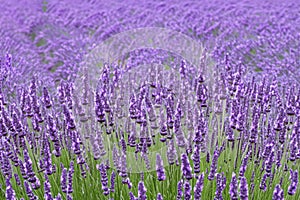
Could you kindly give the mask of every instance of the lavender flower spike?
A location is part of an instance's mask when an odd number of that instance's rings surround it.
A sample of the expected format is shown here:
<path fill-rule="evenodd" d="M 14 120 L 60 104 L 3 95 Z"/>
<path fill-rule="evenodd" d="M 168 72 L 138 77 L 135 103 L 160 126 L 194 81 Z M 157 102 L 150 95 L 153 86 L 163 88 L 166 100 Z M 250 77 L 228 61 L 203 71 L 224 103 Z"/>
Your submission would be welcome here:
<path fill-rule="evenodd" d="M 159 181 L 162 181 L 166 179 L 166 178 L 163 165 L 163 160 L 161 158 L 160 154 L 157 154 L 156 159 L 156 167 L 157 177 Z"/>
<path fill-rule="evenodd" d="M 7 200 L 16 200 L 15 191 L 13 189 L 9 179 L 6 179 L 6 191 L 5 196 Z"/>
<path fill-rule="evenodd" d="M 203 189 L 204 179 L 204 171 L 198 178 L 196 184 L 194 188 L 194 200 L 200 200 L 201 198 L 202 193 Z"/>
<path fill-rule="evenodd" d="M 181 200 L 183 195 L 182 190 L 183 186 L 183 182 L 184 181 L 180 180 L 177 185 L 177 198 L 175 199 L 180 200 Z"/>
<path fill-rule="evenodd" d="M 188 180 L 192 179 L 192 170 L 189 162 L 189 158 L 188 158 L 187 154 L 182 154 L 181 158 L 182 162 L 181 167 L 181 171 L 183 172 L 183 176 Z"/>
<path fill-rule="evenodd" d="M 243 200 L 248 200 L 248 186 L 247 179 L 245 177 L 241 177 L 240 180 L 240 199 Z"/>
<path fill-rule="evenodd" d="M 189 182 L 190 181 L 185 181 L 184 186 L 184 199 L 186 200 L 190 200 L 191 198 L 191 186 Z"/>
<path fill-rule="evenodd" d="M 147 191 L 144 185 L 143 181 L 140 181 L 138 184 L 138 199 L 141 200 L 146 200 L 147 198 L 146 191 Z"/>
<path fill-rule="evenodd" d="M 284 200 L 284 194 L 283 190 L 279 184 L 278 183 L 275 187 L 273 194 L 272 200 Z"/>
<path fill-rule="evenodd" d="M 298 183 L 298 172 L 299 171 L 295 170 L 296 171 L 290 170 L 290 177 L 291 183 L 288 188 L 288 194 L 292 196 L 293 195 L 295 195 L 297 189 Z"/>
<path fill-rule="evenodd" d="M 229 188 L 229 193 L 231 200 L 238 200 L 238 184 L 236 176 L 234 172 L 232 173 L 232 177 Z"/>
<path fill-rule="evenodd" d="M 163 200 L 163 198 L 161 194 L 159 192 L 157 195 L 157 200 Z"/>

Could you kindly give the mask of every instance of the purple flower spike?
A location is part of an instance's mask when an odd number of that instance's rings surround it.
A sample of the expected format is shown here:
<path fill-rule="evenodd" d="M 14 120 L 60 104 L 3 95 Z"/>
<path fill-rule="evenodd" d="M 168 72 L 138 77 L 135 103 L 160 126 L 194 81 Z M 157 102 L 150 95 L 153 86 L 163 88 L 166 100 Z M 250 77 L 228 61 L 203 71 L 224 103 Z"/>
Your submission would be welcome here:
<path fill-rule="evenodd" d="M 229 188 L 229 193 L 231 200 L 238 200 L 238 182 L 235 174 L 233 171 L 232 177 Z"/>
<path fill-rule="evenodd" d="M 45 191 L 44 194 L 44 199 L 47 200 L 53 200 L 53 198 L 51 192 L 51 187 L 48 176 L 45 174 L 44 190 Z"/>
<path fill-rule="evenodd" d="M 202 173 L 198 178 L 194 188 L 194 198 L 195 200 L 199 200 L 201 199 L 204 183 L 204 173 Z"/>
<path fill-rule="evenodd" d="M 222 194 L 224 189 L 225 189 L 226 185 L 226 178 L 223 174 L 219 174 L 218 172 L 216 179 L 217 179 L 217 186 L 215 194 L 215 198 L 213 199 L 218 200 L 223 200 L 223 198 Z"/>
<path fill-rule="evenodd" d="M 162 181 L 166 179 L 165 173 L 164 171 L 163 160 L 161 158 L 160 154 L 157 154 L 156 159 L 156 165 L 157 179 L 160 181 Z"/>
<path fill-rule="evenodd" d="M 296 171 L 290 170 L 290 177 L 291 183 L 288 188 L 288 194 L 292 196 L 293 194 L 294 196 L 297 190 L 298 184 L 298 172 L 299 171 L 295 170 Z"/>
<path fill-rule="evenodd" d="M 191 198 L 191 186 L 189 182 L 190 181 L 185 181 L 184 186 L 184 200 L 190 200 Z"/>
<path fill-rule="evenodd" d="M 175 199 L 180 200 L 181 200 L 183 195 L 182 191 L 183 187 L 183 182 L 184 181 L 180 180 L 177 185 L 177 198 Z"/>
<path fill-rule="evenodd" d="M 194 162 L 193 161 L 194 167 L 193 165 L 194 169 L 195 174 L 196 173 L 200 173 L 200 145 L 198 144 L 196 144 L 194 150 L 192 157 L 192 158 Z"/>
<path fill-rule="evenodd" d="M 140 181 L 138 184 L 138 199 L 141 200 L 146 200 L 147 198 L 146 191 L 147 191 L 144 185 L 143 181 Z"/>
<path fill-rule="evenodd" d="M 268 174 L 267 173 L 265 174 L 264 175 L 261 180 L 260 187 L 261 190 L 266 191 L 267 187 L 266 182 L 267 177 L 268 179 Z"/>
<path fill-rule="evenodd" d="M 240 177 L 243 177 L 246 171 L 248 163 L 249 156 L 251 153 L 251 151 L 249 151 L 247 155 L 243 158 L 242 163 L 240 167 L 239 174 Z"/>
<path fill-rule="evenodd" d="M 73 193 L 73 181 L 74 169 L 74 165 L 73 161 L 71 161 L 70 166 L 68 173 L 68 182 L 67 193 L 69 194 Z"/>
<path fill-rule="evenodd" d="M 111 183 L 110 188 L 110 192 L 113 193 L 115 189 L 115 181 L 116 175 L 115 171 L 112 171 L 111 176 L 111 181 L 110 179 Z"/>
<path fill-rule="evenodd" d="M 175 163 L 177 157 L 176 155 L 176 151 L 174 143 L 174 140 L 172 140 L 174 139 L 170 140 L 168 145 L 167 156 L 169 164 L 172 165 Z"/>
<path fill-rule="evenodd" d="M 218 160 L 219 154 L 219 150 L 216 148 L 214 152 L 214 153 L 210 169 L 210 172 L 208 176 L 208 180 L 210 180 L 210 181 L 214 180 L 217 169 Z"/>
<path fill-rule="evenodd" d="M 61 194 L 59 192 L 55 199 L 56 200 L 62 200 Z"/>
<path fill-rule="evenodd" d="M 138 197 L 137 199 L 131 191 L 129 193 L 129 199 L 132 200 L 138 200 Z"/>
<path fill-rule="evenodd" d="M 278 183 L 275 187 L 273 194 L 272 200 L 284 200 L 284 194 L 283 190 L 279 184 Z"/>
<path fill-rule="evenodd" d="M 68 187 L 67 182 L 67 168 L 63 168 L 61 178 L 61 188 L 63 193 L 67 193 L 67 185 Z"/>
<path fill-rule="evenodd" d="M 98 170 L 100 171 L 101 177 L 101 181 L 103 193 L 105 196 L 109 194 L 108 182 L 107 171 L 107 170 L 104 164 L 103 163 L 98 166 Z"/>
<path fill-rule="evenodd" d="M 247 179 L 245 177 L 241 177 L 240 180 L 240 186 L 239 184 L 240 190 L 240 199 L 243 200 L 248 200 L 248 186 Z"/>
<path fill-rule="evenodd" d="M 159 192 L 157 195 L 157 200 L 163 200 L 163 198 L 161 194 Z"/>
<path fill-rule="evenodd" d="M 9 179 L 6 179 L 6 191 L 5 196 L 7 200 L 16 200 L 15 191 L 13 189 Z"/>
<path fill-rule="evenodd" d="M 181 164 L 181 171 L 183 172 L 183 176 L 188 180 L 192 179 L 193 175 L 192 177 L 192 169 L 189 162 L 189 158 L 188 158 L 187 154 L 182 154 L 181 159 L 182 163 Z"/>
<path fill-rule="evenodd" d="M 15 179 L 18 186 L 22 185 L 21 184 L 21 182 L 18 174 L 14 174 Z"/>
<path fill-rule="evenodd" d="M 34 200 L 38 198 L 34 195 L 34 194 L 28 182 L 26 181 L 24 181 L 24 185 L 26 193 L 30 200 Z"/>

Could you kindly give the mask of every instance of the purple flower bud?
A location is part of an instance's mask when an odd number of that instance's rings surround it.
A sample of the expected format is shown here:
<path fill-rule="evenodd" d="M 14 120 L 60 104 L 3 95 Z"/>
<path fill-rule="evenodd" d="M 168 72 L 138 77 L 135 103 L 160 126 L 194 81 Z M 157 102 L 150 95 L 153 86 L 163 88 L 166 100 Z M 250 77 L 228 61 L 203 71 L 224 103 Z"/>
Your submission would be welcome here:
<path fill-rule="evenodd" d="M 143 181 L 140 181 L 138 184 L 138 196 L 139 200 L 146 200 L 147 198 L 146 191 L 147 191 L 144 185 Z"/>
<path fill-rule="evenodd" d="M 116 146 L 114 144 L 113 150 L 113 154 L 112 152 L 114 166 L 115 166 L 118 172 L 122 171 L 121 170 L 121 165 L 119 152 Z"/>
<path fill-rule="evenodd" d="M 41 186 L 41 185 L 40 181 L 37 177 L 36 180 L 33 184 L 32 182 L 32 188 L 35 190 L 39 189 Z"/>
<path fill-rule="evenodd" d="M 198 178 L 194 188 L 194 198 L 195 200 L 199 200 L 201 199 L 204 183 L 204 173 L 201 173 L 201 174 Z"/>
<path fill-rule="evenodd" d="M 282 188 L 281 190 L 281 186 L 278 184 L 277 184 L 274 189 L 272 200 L 284 200 L 284 193 Z"/>
<path fill-rule="evenodd" d="M 184 177 L 188 180 L 192 179 L 192 169 L 190 165 L 189 159 L 187 155 L 188 154 L 182 154 L 181 157 L 181 162 L 182 160 L 181 166 L 181 170 L 183 174 Z"/>
<path fill-rule="evenodd" d="M 28 182 L 26 181 L 24 181 L 24 185 L 26 193 L 30 200 L 34 200 L 38 198 L 34 195 L 34 194 Z"/>
<path fill-rule="evenodd" d="M 70 166 L 68 173 L 68 183 L 67 192 L 68 194 L 73 193 L 73 185 L 72 187 L 73 183 L 73 179 L 74 169 L 74 165 L 73 161 L 71 161 Z"/>
<path fill-rule="evenodd" d="M 15 191 L 13 189 L 9 179 L 6 179 L 6 191 L 5 196 L 7 200 L 16 200 Z"/>
<path fill-rule="evenodd" d="M 46 87 L 43 87 L 43 102 L 46 108 L 51 108 L 52 104 L 52 102 L 48 91 Z"/>
<path fill-rule="evenodd" d="M 200 148 L 199 144 L 196 144 L 194 150 L 192 157 L 194 165 L 194 173 L 200 173 Z"/>
<path fill-rule="evenodd" d="M 241 177 L 240 180 L 240 186 L 239 184 L 240 190 L 240 196 L 241 200 L 248 200 L 248 186 L 247 179 L 245 177 Z"/>
<path fill-rule="evenodd" d="M 260 189 L 264 191 L 266 191 L 267 187 L 266 182 L 267 177 L 268 179 L 268 174 L 267 173 L 263 175 L 260 185 Z"/>
<path fill-rule="evenodd" d="M 72 195 L 71 194 L 67 194 L 67 200 L 73 200 Z"/>
<path fill-rule="evenodd" d="M 176 151 L 174 143 L 174 141 L 172 138 L 169 142 L 168 146 L 167 155 L 168 161 L 170 165 L 173 165 L 174 164 L 177 157 L 176 155 Z"/>
<path fill-rule="evenodd" d="M 50 149 L 50 145 L 48 139 L 45 139 L 44 146 L 44 165 L 46 168 L 46 173 L 47 175 L 51 175 L 53 172 L 52 167 L 53 169 L 52 162 Z"/>
<path fill-rule="evenodd" d="M 101 181 L 103 193 L 106 197 L 109 193 L 108 183 L 107 170 L 104 164 L 100 164 L 98 167 L 99 172 L 100 170 L 101 177 Z"/>
<path fill-rule="evenodd" d="M 163 198 L 161 194 L 159 192 L 157 195 L 157 200 L 163 200 Z"/>
<path fill-rule="evenodd" d="M 251 152 L 250 150 L 244 158 L 243 157 L 242 163 L 240 167 L 239 174 L 240 177 L 243 177 L 246 171 L 248 163 L 249 156 L 251 153 Z"/>
<path fill-rule="evenodd" d="M 183 182 L 184 181 L 180 180 L 177 185 L 177 197 L 176 198 L 177 200 L 181 200 L 183 195 L 182 191 L 183 187 Z"/>
<path fill-rule="evenodd" d="M 124 178 L 122 180 L 122 184 L 126 184 L 129 190 L 130 189 L 132 188 L 132 183 L 130 181 L 129 177 Z"/>
<path fill-rule="evenodd" d="M 14 175 L 17 185 L 20 186 L 21 184 L 21 182 L 18 174 L 15 173 Z"/>
<path fill-rule="evenodd" d="M 59 101 L 62 105 L 65 101 L 65 90 L 64 83 L 62 80 L 58 88 L 57 89 Z"/>
<path fill-rule="evenodd" d="M 162 181 L 166 179 L 165 173 L 164 171 L 163 160 L 161 158 L 160 154 L 157 154 L 156 157 L 156 165 L 157 179 L 160 181 Z"/>
<path fill-rule="evenodd" d="M 78 131 L 72 130 L 70 132 L 72 140 L 72 149 L 76 155 L 79 155 L 81 153 L 80 142 L 80 138 L 78 133 L 76 132 Z"/>
<path fill-rule="evenodd" d="M 59 192 L 55 199 L 56 200 L 62 200 L 61 194 Z"/>
<path fill-rule="evenodd" d="M 51 192 L 51 186 L 47 175 L 45 174 L 44 190 L 44 199 L 47 200 L 53 200 L 53 198 Z"/>
<path fill-rule="evenodd" d="M 121 166 L 121 170 L 119 175 L 123 178 L 126 178 L 128 176 L 127 171 L 127 167 L 126 154 L 122 152 L 121 153 L 120 162 Z"/>
<path fill-rule="evenodd" d="M 111 180 L 110 181 L 111 183 L 110 188 L 110 192 L 114 192 L 115 188 L 115 181 L 116 175 L 114 171 L 112 171 L 111 176 Z"/>
<path fill-rule="evenodd" d="M 61 178 L 61 188 L 63 193 L 67 193 L 67 169 L 65 168 L 63 168 Z"/>
<path fill-rule="evenodd" d="M 23 152 L 24 154 L 24 162 L 26 174 L 28 175 L 28 181 L 32 183 L 34 183 L 36 180 L 35 174 L 32 167 L 32 162 L 29 156 L 28 152 L 29 151 L 25 148 Z"/>
<path fill-rule="evenodd" d="M 129 195 L 130 200 L 138 200 L 138 197 L 137 199 L 131 191 L 130 190 Z"/>
<path fill-rule="evenodd" d="M 215 194 L 215 198 L 213 199 L 218 200 L 223 200 L 223 198 L 222 194 L 224 189 L 225 189 L 226 185 L 226 178 L 223 174 L 219 174 L 218 172 L 216 179 L 217 177 L 217 186 Z"/>
<path fill-rule="evenodd" d="M 274 151 L 274 150 L 273 148 L 267 160 L 266 159 L 266 163 L 265 167 L 266 173 L 270 174 L 269 175 L 271 174 L 272 166 L 275 160 Z"/>
<path fill-rule="evenodd" d="M 214 152 L 213 158 L 212 161 L 210 168 L 210 172 L 208 176 L 208 180 L 212 181 L 212 179 L 213 181 L 217 170 L 217 166 L 219 154 L 219 150 L 216 148 Z"/>
<path fill-rule="evenodd" d="M 189 182 L 190 181 L 185 181 L 184 186 L 184 199 L 186 200 L 190 200 L 191 198 L 191 186 Z"/>
<path fill-rule="evenodd" d="M 229 192 L 231 200 L 238 200 L 238 184 L 236 176 L 234 172 L 232 173 L 232 177 L 229 188 Z"/>
<path fill-rule="evenodd" d="M 290 178 L 291 182 L 288 188 L 288 194 L 292 196 L 293 194 L 294 196 L 297 190 L 298 184 L 298 172 L 299 171 L 295 170 L 296 171 L 290 170 Z"/>

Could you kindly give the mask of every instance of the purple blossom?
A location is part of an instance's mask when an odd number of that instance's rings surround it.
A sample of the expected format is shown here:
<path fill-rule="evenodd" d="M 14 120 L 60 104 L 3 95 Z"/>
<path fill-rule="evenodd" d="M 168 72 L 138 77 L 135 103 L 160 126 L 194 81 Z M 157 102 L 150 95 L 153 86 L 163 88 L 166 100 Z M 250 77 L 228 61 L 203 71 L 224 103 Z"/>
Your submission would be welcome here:
<path fill-rule="evenodd" d="M 44 190 L 45 191 L 44 195 L 44 199 L 47 200 L 53 200 L 53 198 L 51 192 L 51 187 L 49 179 L 47 175 L 45 174 Z"/>
<path fill-rule="evenodd" d="M 157 195 L 157 200 L 163 200 L 163 198 L 161 194 L 159 192 Z"/>
<path fill-rule="evenodd" d="M 67 168 L 63 168 L 62 170 L 61 179 L 61 188 L 63 193 L 67 193 L 67 186 L 68 188 L 67 181 L 67 177 L 68 173 L 67 172 Z"/>
<path fill-rule="evenodd" d="M 116 175 L 114 171 L 112 171 L 111 176 L 111 182 L 110 180 L 111 183 L 110 188 L 110 192 L 114 192 L 115 188 L 115 181 Z"/>
<path fill-rule="evenodd" d="M 226 184 L 226 176 L 225 178 L 224 174 L 219 174 L 218 172 L 217 177 L 217 188 L 216 190 L 214 199 L 217 200 L 221 200 L 223 199 L 223 195 L 222 195 L 224 188 L 225 190 Z"/>
<path fill-rule="evenodd" d="M 201 173 L 201 174 L 198 178 L 194 188 L 194 199 L 196 200 L 200 200 L 201 198 L 204 185 L 204 173 Z"/>
<path fill-rule="evenodd" d="M 181 162 L 182 160 L 181 166 L 181 170 L 183 174 L 184 177 L 188 180 L 192 179 L 193 175 L 192 177 L 192 169 L 190 165 L 189 159 L 187 155 L 188 154 L 182 154 L 181 157 Z"/>
<path fill-rule="evenodd" d="M 182 192 L 183 186 L 183 182 L 184 181 L 180 180 L 177 185 L 177 195 L 176 199 L 178 200 L 182 199 L 183 193 Z"/>
<path fill-rule="evenodd" d="M 13 189 L 9 179 L 6 179 L 6 191 L 5 196 L 7 200 L 16 200 L 16 198 L 15 191 Z"/>
<path fill-rule="evenodd" d="M 164 171 L 163 160 L 161 158 L 160 154 L 157 154 L 156 157 L 156 165 L 157 179 L 160 181 L 162 181 L 166 179 L 165 173 Z"/>
<path fill-rule="evenodd" d="M 103 193 L 104 195 L 108 195 L 109 193 L 108 183 L 107 170 L 104 164 L 100 164 L 98 167 L 99 172 L 100 170 L 101 177 L 101 181 Z"/>
<path fill-rule="evenodd" d="M 191 198 L 191 186 L 189 182 L 190 181 L 185 181 L 184 186 L 184 199 L 186 200 L 190 200 Z"/>
<path fill-rule="evenodd" d="M 296 170 L 292 171 L 294 170 L 290 170 L 290 178 L 291 182 L 288 188 L 288 194 L 290 195 L 294 195 L 296 192 L 298 185 L 298 171 Z"/>
<path fill-rule="evenodd" d="M 232 176 L 232 177 L 229 187 L 229 193 L 231 200 L 238 200 L 238 182 L 235 174 L 233 171 Z"/>
<path fill-rule="evenodd" d="M 248 191 L 248 186 L 247 179 L 245 177 L 241 177 L 240 180 L 240 186 L 239 184 L 240 191 L 239 195 L 240 195 L 241 200 L 248 200 L 248 194 L 249 196 Z"/>
<path fill-rule="evenodd" d="M 138 199 L 142 200 L 146 200 L 147 198 L 146 191 L 147 191 L 144 185 L 143 181 L 140 181 L 138 184 Z"/>
<path fill-rule="evenodd" d="M 67 194 L 69 194 L 73 193 L 73 181 L 74 169 L 74 165 L 73 161 L 71 161 L 70 166 L 68 173 L 68 183 L 67 190 Z"/>
<path fill-rule="evenodd" d="M 279 184 L 277 184 L 274 189 L 272 200 L 283 200 L 284 198 L 284 192 Z"/>

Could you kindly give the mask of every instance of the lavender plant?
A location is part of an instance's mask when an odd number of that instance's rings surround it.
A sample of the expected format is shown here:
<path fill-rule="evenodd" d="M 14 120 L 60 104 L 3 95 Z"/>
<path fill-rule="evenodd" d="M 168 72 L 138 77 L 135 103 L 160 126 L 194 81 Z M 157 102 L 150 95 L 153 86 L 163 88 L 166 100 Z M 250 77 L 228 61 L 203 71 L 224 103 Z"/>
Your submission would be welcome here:
<path fill-rule="evenodd" d="M 65 1 L 24 2 L 6 1 L 0 5 L 0 96 L 0 169 L 1 199 L 57 199 L 168 199 L 299 199 L 300 117 L 299 60 L 300 22 L 298 1 L 280 2 L 258 1 L 181 1 L 123 2 L 89 1 Z M 151 33 L 146 34 L 141 47 L 131 41 L 138 36 L 133 34 L 106 49 L 98 55 L 95 50 L 98 44 L 110 42 L 119 34 L 139 30 L 158 30 L 150 40 Z M 175 34 L 168 38 L 161 39 L 162 30 L 171 30 L 167 33 L 178 33 L 191 40 L 182 40 Z M 96 56 L 112 55 L 117 51 L 123 53 L 108 62 Z M 200 55 L 195 44 L 204 45 Z M 181 41 L 191 41 L 187 45 Z M 166 49 L 159 48 L 162 43 Z"/>

